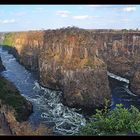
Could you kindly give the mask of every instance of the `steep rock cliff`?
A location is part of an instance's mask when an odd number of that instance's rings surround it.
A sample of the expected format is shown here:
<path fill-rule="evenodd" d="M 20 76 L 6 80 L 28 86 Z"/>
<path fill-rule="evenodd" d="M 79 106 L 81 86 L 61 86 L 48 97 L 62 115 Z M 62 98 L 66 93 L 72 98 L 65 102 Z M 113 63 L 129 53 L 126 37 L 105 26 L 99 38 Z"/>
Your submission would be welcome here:
<path fill-rule="evenodd" d="M 105 98 L 110 100 L 111 95 L 110 94 L 109 85 L 108 87 L 107 69 L 106 65 L 101 59 L 97 58 L 94 51 L 95 43 L 90 33 L 87 31 L 80 29 L 73 29 L 63 29 L 50 31 L 46 31 L 44 38 L 44 44 L 41 48 L 39 58 L 40 80 L 41 84 L 45 86 L 50 87 L 54 89 L 61 89 L 63 92 L 63 97 L 66 104 L 72 107 L 78 107 L 89 108 L 100 107 L 104 105 Z"/>
<path fill-rule="evenodd" d="M 132 77 L 134 73 L 136 68 L 140 63 L 140 57 L 139 55 L 140 49 L 138 40 L 135 40 L 139 38 L 137 37 L 140 36 L 140 33 L 133 33 L 129 32 L 127 33 L 123 33 L 123 31 L 118 31 L 120 32 L 107 33 L 109 32 L 103 33 L 93 33 L 93 38 L 95 38 L 97 42 L 96 48 L 98 57 L 103 59 L 106 64 L 107 64 L 108 70 L 116 74 L 118 74 L 124 77 Z"/>
<path fill-rule="evenodd" d="M 38 71 L 39 75 L 39 80 L 42 85 L 46 87 L 63 91 L 63 95 L 64 103 L 72 107 L 78 107 L 89 108 L 102 107 L 104 104 L 106 98 L 110 100 L 111 96 L 108 84 L 107 69 L 106 64 L 100 59 L 96 56 L 95 49 L 95 42 L 92 37 L 90 32 L 82 29 L 74 28 L 65 28 L 67 29 L 53 30 L 48 30 L 44 32 L 32 32 L 14 33 L 10 33 L 6 35 L 5 34 L 4 45 L 14 46 L 17 51 L 19 56 L 20 62 L 28 68 L 32 70 Z"/>
<path fill-rule="evenodd" d="M 111 72 L 112 72 L 121 76 L 124 77 L 128 78 L 130 81 L 130 89 L 135 93 L 139 95 L 140 93 L 140 88 L 139 90 L 140 84 L 140 78 L 138 78 L 140 71 L 139 66 L 140 68 L 140 32 L 128 32 L 118 31 L 120 32 L 104 33 L 93 33 L 93 37 L 98 36 L 98 40 L 100 40 L 96 47 L 97 47 L 98 53 L 98 57 L 104 60 L 104 61 L 107 65 L 107 69 Z"/>
<path fill-rule="evenodd" d="M 63 98 L 65 103 L 70 106 L 77 107 L 92 107 L 103 106 L 105 98 L 110 99 L 110 92 L 108 82 L 107 74 L 107 70 L 114 73 L 119 75 L 130 79 L 130 87 L 133 92 L 140 95 L 139 85 L 140 81 L 138 77 L 139 73 L 140 61 L 140 32 L 136 31 L 125 31 L 121 30 L 117 31 L 103 30 L 86 30 L 75 28 L 67 28 L 65 29 L 52 30 L 40 31 L 28 32 L 10 33 L 5 35 L 4 44 L 7 45 L 14 46 L 18 53 L 20 62 L 27 68 L 38 73 L 40 83 L 46 87 L 63 91 Z"/>
<path fill-rule="evenodd" d="M 10 50 L 12 54 L 15 54 L 15 57 L 18 58 L 19 62 L 25 66 L 28 69 L 32 71 L 37 73 L 38 71 L 38 55 L 40 46 L 44 45 L 43 44 L 43 39 L 44 32 L 38 31 L 32 31 L 28 32 L 21 32 L 9 33 L 5 34 L 5 38 L 3 42 L 3 45 L 13 46 L 11 47 L 15 48 L 11 50 L 10 47 L 8 51 L 10 52 Z"/>

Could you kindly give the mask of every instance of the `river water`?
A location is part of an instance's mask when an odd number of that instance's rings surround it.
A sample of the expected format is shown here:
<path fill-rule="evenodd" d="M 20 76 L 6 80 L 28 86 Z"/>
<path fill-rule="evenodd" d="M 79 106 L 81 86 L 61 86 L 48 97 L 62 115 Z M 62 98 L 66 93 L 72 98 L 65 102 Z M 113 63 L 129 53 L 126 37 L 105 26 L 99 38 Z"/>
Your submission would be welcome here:
<path fill-rule="evenodd" d="M 132 105 L 136 107 L 140 110 L 140 96 L 138 96 L 133 93 L 129 90 L 129 80 L 121 77 L 112 73 L 108 72 L 109 80 L 110 81 L 110 85 L 112 96 L 112 100 L 111 109 L 114 109 L 117 103 L 118 104 L 124 104 L 122 105 L 126 108 L 130 108 L 131 106 Z"/>
<path fill-rule="evenodd" d="M 38 82 L 36 78 L 27 70 L 21 65 L 17 62 L 13 55 L 8 53 L 6 50 L 2 50 L 2 47 L 0 47 L 0 55 L 4 66 L 5 66 L 6 70 L 2 72 L 2 75 L 7 79 L 12 82 L 17 87 L 21 94 L 23 96 L 28 100 L 32 102 L 33 106 L 33 112 L 29 118 L 28 120 L 32 126 L 36 126 L 40 123 L 42 123 L 48 126 L 52 126 L 54 134 L 59 135 L 71 135 L 78 134 L 79 130 L 80 127 L 86 124 L 86 120 L 83 114 L 78 113 L 76 109 L 74 108 L 70 108 L 66 106 L 63 105 L 61 101 L 61 92 L 56 91 L 41 87 Z M 140 108 L 140 98 L 134 95 L 128 88 L 129 80 L 120 77 L 108 72 L 109 78 L 112 84 L 110 84 L 112 95 L 112 100 L 111 109 L 114 109 L 116 104 L 118 103 L 122 103 L 125 107 L 129 107 L 132 105 L 136 106 L 136 107 Z"/>

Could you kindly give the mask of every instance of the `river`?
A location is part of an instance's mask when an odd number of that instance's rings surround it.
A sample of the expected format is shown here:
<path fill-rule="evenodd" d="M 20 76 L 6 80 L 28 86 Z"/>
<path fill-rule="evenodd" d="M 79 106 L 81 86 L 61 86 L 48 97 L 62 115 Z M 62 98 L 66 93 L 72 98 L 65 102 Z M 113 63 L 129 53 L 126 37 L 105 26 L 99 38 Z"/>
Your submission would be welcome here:
<path fill-rule="evenodd" d="M 5 66 L 6 70 L 2 72 L 3 76 L 10 81 L 17 87 L 21 94 L 23 96 L 28 100 L 32 102 L 33 106 L 33 112 L 29 118 L 28 121 L 32 126 L 36 126 L 40 123 L 42 123 L 53 128 L 53 133 L 56 135 L 71 135 L 78 134 L 79 130 L 81 126 L 86 124 L 86 120 L 83 114 L 77 112 L 78 110 L 63 105 L 61 101 L 61 92 L 56 91 L 41 87 L 38 82 L 36 78 L 27 70 L 22 65 L 18 63 L 12 54 L 8 54 L 7 50 L 2 50 L 2 47 L 0 47 L 0 55 L 4 66 Z M 129 107 L 132 105 L 136 106 L 136 107 L 140 108 L 140 98 L 136 96 L 131 92 L 130 92 L 128 88 L 129 80 L 125 79 L 123 79 L 120 77 L 115 75 L 108 72 L 109 78 L 112 84 L 110 84 L 112 96 L 112 100 L 111 109 L 114 109 L 116 104 L 120 103 L 124 104 L 125 107 Z"/>

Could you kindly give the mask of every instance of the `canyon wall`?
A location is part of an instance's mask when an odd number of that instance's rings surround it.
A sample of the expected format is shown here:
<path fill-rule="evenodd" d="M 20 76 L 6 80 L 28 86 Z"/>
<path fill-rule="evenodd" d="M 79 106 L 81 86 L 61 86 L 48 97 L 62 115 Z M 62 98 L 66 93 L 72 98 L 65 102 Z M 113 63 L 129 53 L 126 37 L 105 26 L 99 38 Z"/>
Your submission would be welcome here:
<path fill-rule="evenodd" d="M 65 29 L 52 30 L 9 33 L 6 34 L 2 44 L 12 46 L 17 52 L 20 63 L 21 63 L 27 68 L 38 73 L 41 85 L 54 89 L 63 91 L 63 102 L 67 105 L 73 107 L 93 108 L 100 107 L 104 106 L 105 98 L 110 99 L 111 98 L 107 74 L 107 70 L 111 72 L 130 79 L 130 88 L 135 94 L 140 94 L 140 87 L 139 89 L 140 81 L 140 40 L 140 32 L 136 31 L 127 31 L 121 30 L 117 31 L 111 30 L 87 30 L 76 28 L 63 28 Z"/>
<path fill-rule="evenodd" d="M 61 89 L 63 92 L 63 98 L 65 103 L 70 106 L 75 107 L 82 107 L 86 108 L 103 107 L 105 98 L 110 100 L 110 91 L 108 85 L 107 68 L 105 63 L 101 59 L 97 58 L 94 50 L 95 44 L 90 33 L 86 30 L 74 28 L 67 28 L 69 29 L 54 30 L 45 32 L 44 40 L 44 44 L 41 48 L 39 59 L 40 79 L 41 84 L 56 89 Z"/>
<path fill-rule="evenodd" d="M 113 73 L 129 79 L 130 81 L 130 88 L 134 93 L 139 95 L 140 93 L 140 54 L 140 32 L 136 31 L 135 32 L 129 31 L 119 31 L 117 32 L 113 31 L 115 32 L 93 33 L 93 38 L 97 37 L 98 35 L 98 40 L 99 40 L 96 46 L 96 47 L 98 51 L 98 57 L 103 60 L 107 65 L 108 72 L 109 71 Z"/>
<path fill-rule="evenodd" d="M 17 60 L 22 64 L 28 69 L 34 72 L 38 72 L 38 58 L 40 46 L 44 45 L 43 44 L 43 40 L 44 32 L 36 31 L 32 31 L 28 32 L 14 32 L 5 34 L 4 37 L 5 37 L 2 44 L 5 45 L 6 49 L 11 53 L 14 54 L 15 57 L 19 59 Z M 12 48 L 10 47 L 11 45 L 12 47 Z"/>
<path fill-rule="evenodd" d="M 5 38 L 2 44 L 11 46 L 17 50 L 18 54 L 19 61 L 27 68 L 33 70 L 38 71 L 39 75 L 39 80 L 42 85 L 49 88 L 63 91 L 63 103 L 71 107 L 75 107 L 79 108 L 80 107 L 86 109 L 90 109 L 103 107 L 105 103 L 105 99 L 111 100 L 110 90 L 108 84 L 109 84 L 107 74 L 107 67 L 105 63 L 100 59 L 96 57 L 94 49 L 95 45 L 94 41 L 91 35 L 88 31 L 82 29 L 74 28 L 65 28 L 67 29 L 53 30 L 49 30 L 42 32 L 41 31 L 35 32 L 23 32 L 11 33 L 5 34 Z"/>
<path fill-rule="evenodd" d="M 99 37 L 97 38 L 100 40 L 96 47 L 97 47 L 98 51 L 98 56 L 104 60 L 107 65 L 109 71 L 114 72 L 112 73 L 118 74 L 124 77 L 128 77 L 128 78 L 132 77 L 136 68 L 139 67 L 140 61 L 140 57 L 139 52 L 140 54 L 140 33 L 135 33 L 127 32 L 129 33 L 124 33 L 120 31 L 119 33 L 103 33 L 96 35 L 98 34 L 94 35 Z"/>

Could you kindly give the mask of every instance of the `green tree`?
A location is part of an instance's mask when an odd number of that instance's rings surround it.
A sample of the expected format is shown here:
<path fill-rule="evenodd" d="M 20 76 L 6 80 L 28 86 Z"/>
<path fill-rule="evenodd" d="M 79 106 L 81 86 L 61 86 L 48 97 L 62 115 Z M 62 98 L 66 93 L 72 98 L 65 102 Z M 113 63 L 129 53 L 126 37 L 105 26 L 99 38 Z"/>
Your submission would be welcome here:
<path fill-rule="evenodd" d="M 140 135 L 140 114 L 139 110 L 135 107 L 133 106 L 129 109 L 124 108 L 122 104 L 117 104 L 115 109 L 110 111 L 106 108 L 102 110 L 96 110 L 96 114 L 92 116 L 91 121 L 85 126 L 81 127 L 80 131 L 80 135 Z"/>

